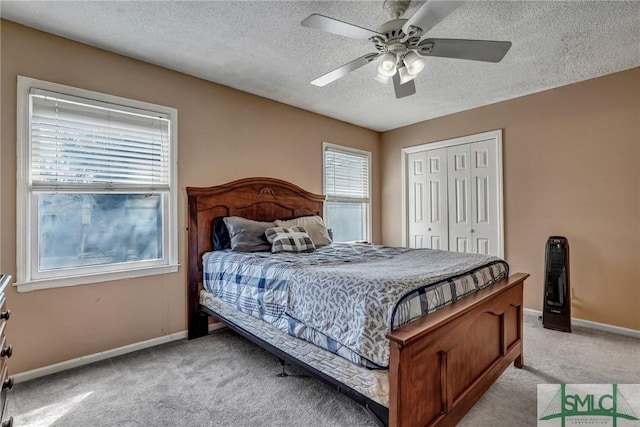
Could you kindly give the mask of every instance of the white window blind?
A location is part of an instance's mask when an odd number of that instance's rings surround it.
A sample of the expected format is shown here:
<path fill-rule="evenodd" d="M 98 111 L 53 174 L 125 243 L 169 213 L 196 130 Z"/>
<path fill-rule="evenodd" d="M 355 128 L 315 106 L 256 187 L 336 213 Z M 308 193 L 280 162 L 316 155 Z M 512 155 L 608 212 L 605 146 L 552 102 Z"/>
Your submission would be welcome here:
<path fill-rule="evenodd" d="M 18 75 L 17 195 L 16 218 L 17 287 L 22 291 L 95 283 L 177 272 L 177 110 L 169 107 L 29 78 Z"/>
<path fill-rule="evenodd" d="M 327 197 L 327 201 L 360 202 L 369 202 L 369 156 L 366 152 L 362 154 L 333 147 L 326 147 L 324 157 L 325 165 L 325 193 Z"/>
<path fill-rule="evenodd" d="M 166 114 L 147 111 L 31 88 L 29 94 L 31 113 L 30 129 L 31 147 L 31 181 L 33 190 L 89 188 L 109 190 L 122 189 L 141 189 L 168 190 L 170 186 L 169 156 L 170 120 Z"/>
<path fill-rule="evenodd" d="M 325 221 L 332 230 L 334 242 L 370 241 L 371 237 L 370 186 L 370 152 L 349 148 L 328 143 L 323 143 L 324 156 L 324 191 L 327 198 L 325 205 Z"/>

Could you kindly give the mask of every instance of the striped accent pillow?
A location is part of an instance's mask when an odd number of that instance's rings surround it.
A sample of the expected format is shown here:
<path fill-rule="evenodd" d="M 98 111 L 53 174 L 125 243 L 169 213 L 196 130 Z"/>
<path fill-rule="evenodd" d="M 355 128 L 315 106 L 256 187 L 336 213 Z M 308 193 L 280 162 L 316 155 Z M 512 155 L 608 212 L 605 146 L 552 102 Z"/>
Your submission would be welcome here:
<path fill-rule="evenodd" d="M 295 253 L 306 252 L 313 252 L 316 248 L 305 228 L 300 226 L 288 228 L 280 227 L 269 228 L 264 232 L 267 239 L 272 245 L 271 249 L 272 253 L 287 252 Z"/>

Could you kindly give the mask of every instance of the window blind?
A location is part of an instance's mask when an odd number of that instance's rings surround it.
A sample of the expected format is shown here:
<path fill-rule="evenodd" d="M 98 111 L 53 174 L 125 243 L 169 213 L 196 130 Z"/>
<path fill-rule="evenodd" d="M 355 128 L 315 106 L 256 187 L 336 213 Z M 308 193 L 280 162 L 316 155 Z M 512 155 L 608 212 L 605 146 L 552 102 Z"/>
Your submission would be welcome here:
<path fill-rule="evenodd" d="M 332 147 L 326 147 L 325 152 L 325 193 L 327 197 L 327 201 L 342 201 L 369 202 L 369 160 L 368 155 L 344 150 L 340 150 Z"/>
<path fill-rule="evenodd" d="M 31 112 L 30 131 L 31 147 L 30 160 L 32 189 L 70 188 L 84 186 L 113 190 L 119 187 L 168 190 L 170 185 L 169 162 L 169 117 L 162 113 L 157 113 L 35 89 L 31 89 L 29 95 Z"/>

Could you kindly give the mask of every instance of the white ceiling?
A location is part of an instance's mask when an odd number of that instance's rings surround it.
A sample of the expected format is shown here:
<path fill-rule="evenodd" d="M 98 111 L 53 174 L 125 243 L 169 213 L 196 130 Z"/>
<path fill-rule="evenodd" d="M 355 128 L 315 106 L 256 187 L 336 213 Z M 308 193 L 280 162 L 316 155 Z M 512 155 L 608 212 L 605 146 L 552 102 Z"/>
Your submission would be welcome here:
<path fill-rule="evenodd" d="M 323 88 L 308 84 L 311 80 L 358 57 L 375 50 L 371 42 L 346 38 L 300 26 L 300 21 L 314 12 L 375 30 L 388 18 L 382 8 L 382 1 L 58 1 L 3 1 L 0 5 L 2 18 L 105 49 L 378 131 L 383 131 L 468 109 L 640 66 L 640 1 L 472 1 L 465 3 L 429 32 L 430 37 L 501 40 L 514 42 L 512 48 L 499 64 L 430 57 L 424 70 L 415 80 L 417 95 L 396 100 L 393 89 L 374 80 L 375 64 L 370 64 Z M 404 16 L 411 16 L 420 4 L 414 4 Z"/>

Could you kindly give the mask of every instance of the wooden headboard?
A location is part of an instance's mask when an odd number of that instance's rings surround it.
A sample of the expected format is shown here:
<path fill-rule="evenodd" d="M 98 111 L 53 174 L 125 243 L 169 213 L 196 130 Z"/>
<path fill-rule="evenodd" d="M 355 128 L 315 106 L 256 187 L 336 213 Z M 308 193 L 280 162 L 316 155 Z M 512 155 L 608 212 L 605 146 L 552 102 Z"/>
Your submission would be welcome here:
<path fill-rule="evenodd" d="M 189 214 L 188 241 L 188 313 L 190 321 L 189 336 L 194 336 L 191 325 L 202 324 L 193 318 L 198 315 L 199 293 L 202 276 L 202 254 L 213 250 L 212 235 L 214 219 L 227 216 L 238 216 L 259 221 L 271 221 L 309 215 L 322 215 L 325 196 L 311 193 L 291 183 L 273 178 L 257 177 L 243 179 L 212 187 L 187 187 Z"/>

